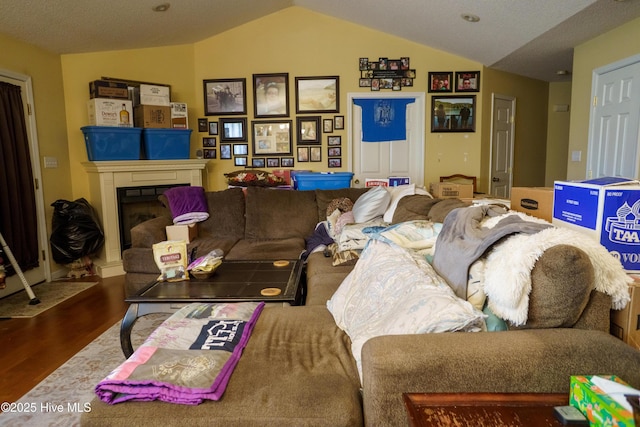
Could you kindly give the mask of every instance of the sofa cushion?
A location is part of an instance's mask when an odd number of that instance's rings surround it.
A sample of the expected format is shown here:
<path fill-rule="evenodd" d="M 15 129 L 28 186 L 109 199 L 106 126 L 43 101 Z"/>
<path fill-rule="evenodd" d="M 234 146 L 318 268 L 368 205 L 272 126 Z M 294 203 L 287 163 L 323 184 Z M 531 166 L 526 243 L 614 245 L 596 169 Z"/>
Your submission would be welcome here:
<path fill-rule="evenodd" d="M 151 425 L 176 426 L 313 426 L 358 426 L 363 424 L 359 383 L 355 365 L 349 351 L 349 339 L 336 325 L 325 307 L 280 307 L 265 307 L 257 322 L 247 345 L 230 379 L 221 401 L 207 402 L 196 406 L 171 404 L 163 402 L 129 402 L 109 406 L 95 398 L 91 403 L 91 411 L 83 414 L 82 425 L 134 426 Z"/>
<path fill-rule="evenodd" d="M 245 238 L 249 240 L 274 239 L 281 239 L 295 237 L 305 238 L 313 234 L 317 222 L 317 208 L 314 191 L 304 191 L 284 190 L 254 187 L 248 187 L 246 198 L 246 223 Z"/>
<path fill-rule="evenodd" d="M 369 188 L 343 188 L 345 189 L 327 190 L 315 190 L 316 196 L 316 201 L 318 209 L 318 223 L 327 220 L 327 207 L 334 199 L 338 199 L 344 197 L 348 198 L 353 202 L 357 201 L 358 198 L 369 190 Z"/>
<path fill-rule="evenodd" d="M 388 208 L 391 198 L 390 194 L 385 187 L 380 186 L 376 186 L 365 194 L 358 198 L 354 204 L 352 211 L 356 223 L 362 223 L 370 221 L 378 217 L 382 217 Z"/>
<path fill-rule="evenodd" d="M 199 234 L 203 236 L 210 236 L 216 238 L 240 239 L 244 237 L 245 227 L 245 198 L 242 189 L 238 188 L 231 188 L 226 190 L 211 192 L 206 192 L 205 194 L 210 215 L 208 219 L 199 223 Z"/>

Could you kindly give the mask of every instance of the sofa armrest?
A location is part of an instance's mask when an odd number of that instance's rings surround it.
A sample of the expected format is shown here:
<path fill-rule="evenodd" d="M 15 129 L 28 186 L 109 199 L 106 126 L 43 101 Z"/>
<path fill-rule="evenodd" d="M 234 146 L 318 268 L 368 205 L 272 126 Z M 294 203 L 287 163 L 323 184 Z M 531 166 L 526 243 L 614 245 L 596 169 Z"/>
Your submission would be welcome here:
<path fill-rule="evenodd" d="M 131 237 L 132 247 L 137 248 L 151 248 L 153 244 L 167 240 L 166 231 L 166 226 L 173 225 L 172 218 L 161 216 L 143 222 L 131 228 Z"/>
<path fill-rule="evenodd" d="M 640 386 L 640 352 L 612 336 L 601 331 L 572 329 L 538 329 L 501 332 L 487 332 L 469 333 L 463 332 L 415 335 L 380 336 L 367 341 L 362 349 L 363 403 L 366 425 L 375 426 L 407 425 L 402 398 L 403 392 L 534 392 L 569 393 L 570 375 L 599 374 L 616 374 L 635 387 Z"/>

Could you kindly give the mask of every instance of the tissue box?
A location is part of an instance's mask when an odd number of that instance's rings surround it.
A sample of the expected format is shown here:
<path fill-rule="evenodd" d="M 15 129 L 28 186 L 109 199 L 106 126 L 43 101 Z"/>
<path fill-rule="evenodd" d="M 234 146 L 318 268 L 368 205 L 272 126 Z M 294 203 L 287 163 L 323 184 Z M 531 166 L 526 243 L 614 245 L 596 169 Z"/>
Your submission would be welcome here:
<path fill-rule="evenodd" d="M 604 426 L 605 425 L 615 425 L 621 427 L 631 427 L 635 426 L 633 414 L 608 395 L 601 389 L 591 382 L 592 376 L 572 376 L 570 382 L 570 404 L 580 410 L 588 419 L 592 425 Z M 616 376 L 603 376 L 603 378 L 625 385 L 629 385 Z"/>
<path fill-rule="evenodd" d="M 197 224 L 193 224 L 183 225 L 174 225 L 166 227 L 167 240 L 184 240 L 188 244 L 197 237 L 198 233 Z"/>

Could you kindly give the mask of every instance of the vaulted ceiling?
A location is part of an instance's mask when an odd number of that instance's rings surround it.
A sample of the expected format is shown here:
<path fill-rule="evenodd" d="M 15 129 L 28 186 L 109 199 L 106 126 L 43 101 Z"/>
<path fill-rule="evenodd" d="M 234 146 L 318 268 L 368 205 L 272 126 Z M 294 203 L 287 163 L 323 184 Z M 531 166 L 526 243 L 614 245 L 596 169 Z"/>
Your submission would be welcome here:
<path fill-rule="evenodd" d="M 375 29 L 482 63 L 486 66 L 546 81 L 564 81 L 571 77 L 556 74 L 558 70 L 572 70 L 573 47 L 640 16 L 640 0 L 232 0 L 112 0 L 105 2 L 94 0 L 0 0 L 0 32 L 59 54 L 153 47 L 197 42 L 240 25 L 291 6 L 297 6 Z M 151 9 L 164 1 L 171 2 L 168 9 L 161 13 Z M 479 22 L 467 22 L 461 15 L 476 15 Z"/>

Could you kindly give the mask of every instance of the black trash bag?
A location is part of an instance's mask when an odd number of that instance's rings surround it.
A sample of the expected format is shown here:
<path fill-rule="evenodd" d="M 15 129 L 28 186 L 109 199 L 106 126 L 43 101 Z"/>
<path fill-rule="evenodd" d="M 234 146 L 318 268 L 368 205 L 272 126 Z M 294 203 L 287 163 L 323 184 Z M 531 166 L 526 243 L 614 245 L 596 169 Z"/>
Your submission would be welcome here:
<path fill-rule="evenodd" d="M 68 264 L 80 258 L 97 253 L 104 244 L 104 235 L 96 214 L 92 207 L 83 197 L 74 201 L 58 200 L 50 205 L 54 207 L 52 222 L 52 233 L 50 239 L 53 260 L 59 264 Z"/>

